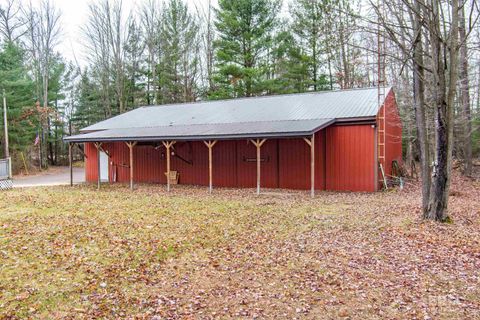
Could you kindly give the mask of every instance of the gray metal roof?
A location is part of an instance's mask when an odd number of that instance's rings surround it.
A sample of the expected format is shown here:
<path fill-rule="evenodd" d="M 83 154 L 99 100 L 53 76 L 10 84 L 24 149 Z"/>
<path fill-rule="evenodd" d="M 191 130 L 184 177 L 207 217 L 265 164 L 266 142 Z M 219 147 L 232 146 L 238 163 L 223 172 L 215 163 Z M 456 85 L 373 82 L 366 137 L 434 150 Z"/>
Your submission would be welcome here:
<path fill-rule="evenodd" d="M 375 117 L 379 110 L 377 88 L 367 89 L 358 89 L 258 97 L 168 105 L 141 107 L 82 129 L 83 134 L 66 138 L 65 140 L 75 142 L 109 140 L 143 140 L 159 140 L 163 139 L 188 140 L 211 138 L 257 137 L 280 136 L 298 136 L 308 134 L 332 123 L 336 120 L 370 118 Z"/>
<path fill-rule="evenodd" d="M 176 140 L 196 140 L 215 139 L 256 138 L 279 137 L 304 136 L 309 135 L 333 123 L 335 119 L 317 119 L 313 120 L 297 120 L 257 122 L 222 124 L 199 124 L 155 127 L 115 129 L 103 130 L 66 138 L 67 141 L 75 141 L 80 140 L 84 142 L 111 141 L 130 141 L 128 140 L 141 141 Z"/>

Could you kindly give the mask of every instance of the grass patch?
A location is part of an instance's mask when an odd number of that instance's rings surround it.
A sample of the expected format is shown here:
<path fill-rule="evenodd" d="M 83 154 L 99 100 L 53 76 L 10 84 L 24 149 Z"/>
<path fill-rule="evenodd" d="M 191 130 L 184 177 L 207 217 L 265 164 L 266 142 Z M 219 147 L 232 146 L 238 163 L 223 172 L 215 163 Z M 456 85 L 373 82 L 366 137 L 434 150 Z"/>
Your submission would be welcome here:
<path fill-rule="evenodd" d="M 375 306 L 388 305 L 384 313 L 394 317 L 404 313 L 402 305 L 417 305 L 402 296 L 422 293 L 428 282 L 452 284 L 437 287 L 439 296 L 446 290 L 464 291 L 462 310 L 472 316 L 478 309 L 478 289 L 466 289 L 468 281 L 472 282 L 473 267 L 478 261 L 475 250 L 465 252 L 460 245 L 475 244 L 479 236 L 471 236 L 470 229 L 452 225 L 448 231 L 456 244 L 428 236 L 443 227 L 418 224 L 414 214 L 403 207 L 389 208 L 390 215 L 384 209 L 399 198 L 398 194 L 321 194 L 313 201 L 303 192 L 285 198 L 280 195 L 254 197 L 250 191 L 216 190 L 214 195 L 207 195 L 204 189 L 179 187 L 168 196 L 162 187 L 144 186 L 132 193 L 124 186 L 107 186 L 98 191 L 88 186 L 46 188 L 18 189 L 0 193 L 0 317 L 27 318 L 98 317 L 113 318 L 150 317 L 154 315 L 177 318 L 202 314 L 207 317 L 262 317 L 339 315 L 336 306 L 340 303 L 345 314 L 365 303 L 372 306 L 358 312 L 359 316 L 370 317 L 380 311 Z M 452 275 L 459 273 L 459 266 L 449 258 L 465 257 L 462 274 L 466 279 L 448 279 L 448 273 L 430 275 L 428 270 L 448 266 Z M 395 287 L 400 281 L 404 286 L 393 296 L 389 286 Z M 435 244 L 443 244 L 450 257 L 445 257 Z M 447 302 L 447 309 L 456 311 L 460 306 Z M 418 315 L 427 312 L 419 307 L 410 307 Z M 416 206 L 411 195 L 407 195 L 406 204 Z M 404 282 L 415 273 L 419 282 Z M 395 270 L 406 267 L 406 274 L 396 275 Z M 434 264 L 424 256 L 428 253 L 436 259 Z"/>

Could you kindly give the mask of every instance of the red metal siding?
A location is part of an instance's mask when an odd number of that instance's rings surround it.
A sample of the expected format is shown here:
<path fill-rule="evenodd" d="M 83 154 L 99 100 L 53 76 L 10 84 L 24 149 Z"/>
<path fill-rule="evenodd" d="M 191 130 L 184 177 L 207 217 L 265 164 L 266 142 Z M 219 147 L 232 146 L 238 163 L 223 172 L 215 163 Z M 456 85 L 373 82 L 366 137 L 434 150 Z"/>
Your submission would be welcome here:
<path fill-rule="evenodd" d="M 91 182 L 97 181 L 98 160 L 97 159 L 97 150 L 93 143 L 86 143 L 84 144 L 85 158 L 85 177 L 86 181 Z"/>
<path fill-rule="evenodd" d="M 179 171 L 179 183 L 183 184 L 198 185 L 208 185 L 208 148 L 200 141 L 196 141 L 194 142 L 177 142 L 174 146 L 174 150 L 175 154 L 172 158 L 172 163 L 171 170 Z M 166 158 L 162 167 L 165 173 L 166 171 Z M 161 150 L 165 153 L 165 148 Z"/>
<path fill-rule="evenodd" d="M 213 169 L 212 178 L 214 186 L 223 187 L 232 187 L 237 185 L 237 166 L 235 165 L 236 161 L 236 141 L 218 141 L 213 148 L 212 155 L 213 155 L 212 160 Z M 206 157 L 208 162 L 208 149 Z"/>
<path fill-rule="evenodd" d="M 236 141 L 237 155 L 237 186 L 242 187 L 256 187 L 256 147 L 249 141 L 239 140 Z M 268 188 L 274 188 L 278 187 L 277 170 L 277 145 L 276 140 L 267 140 L 261 148 L 261 186 Z"/>
<path fill-rule="evenodd" d="M 383 130 L 383 122 L 378 120 L 378 116 L 383 112 L 383 108 L 385 108 L 385 124 L 386 128 L 385 145 L 385 173 L 387 177 L 391 176 L 392 170 L 392 163 L 395 159 L 400 164 L 402 164 L 402 124 L 395 98 L 394 92 L 392 90 L 387 97 L 384 104 L 377 115 L 377 124 L 378 130 Z M 380 188 L 381 186 L 381 173 L 379 170 L 378 175 Z"/>
<path fill-rule="evenodd" d="M 375 151 L 375 134 L 372 125 L 335 125 L 326 129 L 326 190 L 332 190 L 355 191 L 375 191 L 374 173 L 375 159 L 374 155 Z"/>
<path fill-rule="evenodd" d="M 306 142 L 300 138 L 295 139 L 289 139 L 279 140 L 279 166 L 278 170 L 279 184 L 279 188 L 298 189 L 310 189 L 310 148 Z M 322 130 L 315 134 L 315 190 L 325 190 L 325 130 Z"/>
<path fill-rule="evenodd" d="M 280 188 L 302 189 L 306 189 L 310 187 L 310 149 L 306 142 L 301 139 L 284 139 L 279 146 L 279 184 Z"/>
<path fill-rule="evenodd" d="M 402 124 L 395 98 L 393 91 L 387 98 L 386 105 L 387 106 L 386 113 L 386 158 L 389 165 L 387 166 L 389 174 L 391 174 L 391 165 L 393 160 L 395 160 L 402 164 Z"/>
<path fill-rule="evenodd" d="M 267 140 L 261 149 L 261 186 L 267 188 L 310 189 L 310 148 L 302 138 L 294 139 L 277 139 Z M 218 141 L 213 150 L 213 185 L 220 187 L 256 187 L 256 148 L 250 141 L 242 140 L 234 141 Z M 180 173 L 179 184 L 208 185 L 208 148 L 201 142 L 179 142 L 175 144 L 171 164 L 171 170 L 176 170 Z M 134 149 L 134 181 L 144 183 L 166 183 L 166 161 L 165 148 L 146 145 L 137 145 Z M 109 155 L 110 182 L 129 182 L 129 150 L 125 143 L 121 142 L 114 143 L 104 143 L 102 147 Z M 315 146 L 316 156 L 315 160 L 316 170 L 316 189 L 323 190 L 325 185 L 324 176 L 325 169 L 324 162 L 324 130 L 316 134 Z M 95 182 L 97 178 L 97 152 L 93 143 L 87 143 L 85 148 L 87 157 L 86 168 L 86 179 L 90 182 Z"/>
<path fill-rule="evenodd" d="M 371 125 L 350 125 L 346 126 L 332 126 L 315 134 L 315 190 L 326 190 L 374 191 L 374 130 Z M 261 164 L 261 186 L 267 188 L 310 189 L 310 148 L 302 138 L 292 138 L 290 139 L 271 139 L 264 144 L 261 151 L 261 156 L 264 160 Z M 219 187 L 256 187 L 256 148 L 252 143 L 245 140 L 218 141 L 213 150 L 213 185 Z M 171 169 L 180 172 L 180 184 L 208 185 L 208 148 L 201 142 L 178 142 L 175 146 Z M 165 148 L 146 145 L 137 145 L 134 149 L 134 181 L 144 183 L 166 183 L 166 161 Z M 103 148 L 108 152 L 110 159 L 110 181 L 129 182 L 129 151 L 124 142 L 104 143 Z M 97 178 L 97 164 L 96 149 L 92 143 L 86 143 L 85 148 L 87 157 L 86 166 L 86 180 L 94 183 Z"/>

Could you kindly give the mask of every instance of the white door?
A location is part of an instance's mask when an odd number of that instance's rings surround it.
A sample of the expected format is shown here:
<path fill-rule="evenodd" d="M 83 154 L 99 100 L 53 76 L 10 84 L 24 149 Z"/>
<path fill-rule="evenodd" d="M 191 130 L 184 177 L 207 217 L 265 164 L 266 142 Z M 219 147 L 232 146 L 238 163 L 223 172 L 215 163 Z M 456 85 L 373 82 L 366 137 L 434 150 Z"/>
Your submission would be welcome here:
<path fill-rule="evenodd" d="M 105 152 L 101 151 L 100 152 L 100 180 L 103 182 L 107 182 L 109 181 L 108 164 L 109 161 L 108 156 Z"/>

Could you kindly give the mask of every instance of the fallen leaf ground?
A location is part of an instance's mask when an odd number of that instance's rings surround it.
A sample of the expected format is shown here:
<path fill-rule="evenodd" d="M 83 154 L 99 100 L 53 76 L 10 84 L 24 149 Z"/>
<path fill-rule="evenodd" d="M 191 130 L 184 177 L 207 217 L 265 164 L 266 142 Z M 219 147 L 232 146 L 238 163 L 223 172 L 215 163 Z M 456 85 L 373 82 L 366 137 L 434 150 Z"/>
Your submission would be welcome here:
<path fill-rule="evenodd" d="M 205 188 L 178 187 L 169 195 L 162 186 L 141 186 L 132 193 L 126 186 L 107 186 L 98 192 L 91 186 L 20 189 L 0 193 L 0 318 L 68 318 L 207 319 L 219 318 L 322 319 L 480 319 L 480 182 L 464 179 L 456 176 L 450 204 L 454 224 L 439 224 L 420 220 L 420 197 L 418 187 L 409 185 L 406 190 L 370 194 L 321 192 L 312 201 L 306 192 L 272 192 L 256 197 L 251 190 L 215 190 L 214 195 L 207 195 Z"/>

